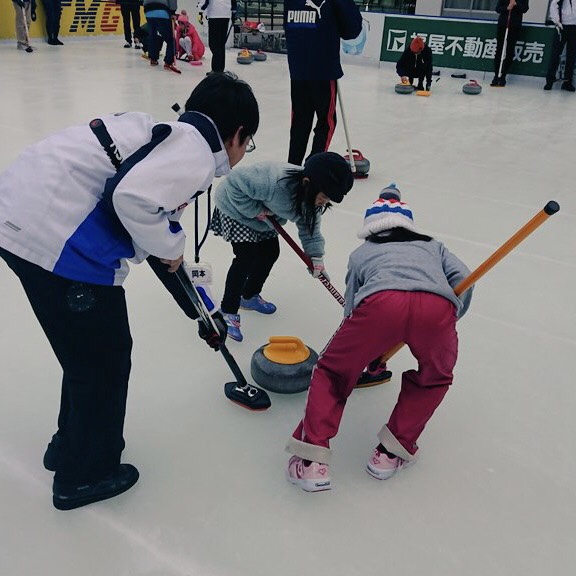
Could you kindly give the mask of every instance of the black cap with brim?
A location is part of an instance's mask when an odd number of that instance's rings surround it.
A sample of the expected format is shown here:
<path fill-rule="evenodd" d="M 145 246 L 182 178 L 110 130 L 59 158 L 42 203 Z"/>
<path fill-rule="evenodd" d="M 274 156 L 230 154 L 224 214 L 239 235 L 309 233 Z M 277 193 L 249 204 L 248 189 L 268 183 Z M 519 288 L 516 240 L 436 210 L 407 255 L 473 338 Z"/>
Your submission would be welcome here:
<path fill-rule="evenodd" d="M 333 152 L 322 152 L 310 156 L 305 162 L 303 170 L 303 176 L 308 177 L 315 186 L 335 203 L 340 203 L 353 186 L 354 180 L 350 166 L 346 160 L 338 154 Z"/>

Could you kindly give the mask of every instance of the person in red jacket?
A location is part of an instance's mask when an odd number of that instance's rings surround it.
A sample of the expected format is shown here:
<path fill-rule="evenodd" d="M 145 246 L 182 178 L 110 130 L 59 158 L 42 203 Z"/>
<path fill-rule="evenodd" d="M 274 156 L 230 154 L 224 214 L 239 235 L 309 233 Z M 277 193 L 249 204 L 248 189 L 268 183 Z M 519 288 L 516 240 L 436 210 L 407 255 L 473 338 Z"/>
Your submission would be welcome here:
<path fill-rule="evenodd" d="M 205 52 L 205 47 L 198 33 L 195 28 L 190 22 L 186 10 L 182 10 L 177 19 L 176 34 L 176 40 L 177 58 L 186 60 L 192 63 L 199 63 L 203 57 Z"/>

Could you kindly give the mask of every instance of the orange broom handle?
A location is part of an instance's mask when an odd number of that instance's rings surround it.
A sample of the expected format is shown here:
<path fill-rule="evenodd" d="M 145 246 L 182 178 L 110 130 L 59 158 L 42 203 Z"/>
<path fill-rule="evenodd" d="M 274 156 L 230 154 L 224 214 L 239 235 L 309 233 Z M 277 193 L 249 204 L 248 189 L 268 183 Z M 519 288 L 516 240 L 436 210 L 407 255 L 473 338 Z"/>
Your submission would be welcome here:
<path fill-rule="evenodd" d="M 549 201 L 543 209 L 539 212 L 498 249 L 466 278 L 457 285 L 454 289 L 454 293 L 459 296 L 472 286 L 479 279 L 484 275 L 551 216 L 558 212 L 560 208 L 558 203 L 554 201 Z M 400 343 L 382 355 L 380 360 L 383 365 L 404 346 L 404 343 Z"/>

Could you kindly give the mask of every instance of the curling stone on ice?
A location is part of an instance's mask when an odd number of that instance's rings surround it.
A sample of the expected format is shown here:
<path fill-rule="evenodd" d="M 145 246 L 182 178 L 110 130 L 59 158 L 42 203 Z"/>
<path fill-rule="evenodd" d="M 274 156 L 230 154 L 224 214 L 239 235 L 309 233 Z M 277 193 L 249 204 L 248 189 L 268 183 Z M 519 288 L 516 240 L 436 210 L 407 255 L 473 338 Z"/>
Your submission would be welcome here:
<path fill-rule="evenodd" d="M 355 172 L 352 173 L 355 178 L 367 178 L 370 167 L 370 161 L 366 158 L 363 155 L 359 150 L 353 148 L 352 152 L 354 163 L 355 168 Z M 350 164 L 350 158 L 349 154 L 344 155 L 344 159 Z"/>
<path fill-rule="evenodd" d="M 476 95 L 481 93 L 482 89 L 481 85 L 475 80 L 470 80 L 470 82 L 464 85 L 462 89 L 463 93 L 471 95 Z"/>
<path fill-rule="evenodd" d="M 312 349 L 304 345 L 299 338 L 291 336 L 271 336 L 268 344 L 257 349 L 252 356 L 251 365 L 251 376 L 257 384 L 269 391 L 281 394 L 290 394 L 302 392 L 308 389 L 310 385 L 312 370 L 318 358 L 318 354 Z"/>
<path fill-rule="evenodd" d="M 395 92 L 399 94 L 412 94 L 414 91 L 414 87 L 412 84 L 403 82 L 395 85 Z"/>
<path fill-rule="evenodd" d="M 253 56 L 255 61 L 266 61 L 267 59 L 267 54 L 261 50 L 259 49 Z"/>
<path fill-rule="evenodd" d="M 246 49 L 242 49 L 238 54 L 237 58 L 237 62 L 241 64 L 250 64 L 252 63 L 254 59 L 254 55 L 253 54 L 250 50 Z"/>

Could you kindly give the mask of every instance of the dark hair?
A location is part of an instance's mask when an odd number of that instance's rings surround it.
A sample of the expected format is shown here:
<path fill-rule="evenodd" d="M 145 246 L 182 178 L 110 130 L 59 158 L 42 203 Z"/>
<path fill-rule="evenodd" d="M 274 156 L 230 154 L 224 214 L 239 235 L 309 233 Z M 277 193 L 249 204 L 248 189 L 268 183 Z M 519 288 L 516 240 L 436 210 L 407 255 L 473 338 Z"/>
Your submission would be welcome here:
<path fill-rule="evenodd" d="M 259 110 L 257 101 L 250 86 L 232 73 L 228 72 L 211 74 L 202 80 L 193 90 L 185 105 L 185 111 L 195 111 L 206 115 L 213 121 L 223 141 L 233 137 L 239 127 L 243 127 L 240 136 L 242 142 L 256 133 L 259 123 Z"/>
<path fill-rule="evenodd" d="M 294 191 L 292 201 L 292 205 L 298 216 L 303 217 L 305 226 L 311 235 L 314 231 L 317 220 L 317 215 L 322 214 L 332 206 L 329 202 L 322 207 L 317 207 L 315 203 L 317 195 L 322 191 L 318 185 L 310 179 L 308 183 L 304 183 L 305 176 L 302 169 L 290 168 L 285 171 L 286 175 L 279 180 L 288 180 L 292 182 L 294 187 Z"/>
<path fill-rule="evenodd" d="M 433 238 L 402 227 L 394 227 L 387 231 L 387 234 L 372 234 L 366 238 L 366 240 L 375 243 L 402 242 L 419 241 L 430 242 Z"/>

